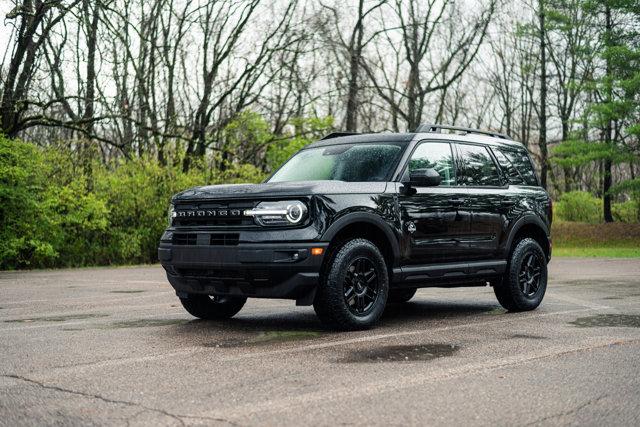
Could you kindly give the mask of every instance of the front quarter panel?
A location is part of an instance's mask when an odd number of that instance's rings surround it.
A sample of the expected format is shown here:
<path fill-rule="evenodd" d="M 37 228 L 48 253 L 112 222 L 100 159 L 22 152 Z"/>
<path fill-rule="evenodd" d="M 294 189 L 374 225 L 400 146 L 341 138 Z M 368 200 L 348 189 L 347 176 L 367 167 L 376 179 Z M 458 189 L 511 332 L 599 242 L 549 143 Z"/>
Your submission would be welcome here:
<path fill-rule="evenodd" d="M 397 198 L 394 190 L 394 183 L 389 183 L 388 187 L 391 191 L 376 194 L 338 195 L 316 196 L 318 207 L 318 226 L 321 241 L 328 242 L 345 227 L 356 222 L 370 223 L 381 229 L 392 246 L 396 260 L 400 254 L 398 242 L 401 235 L 401 227 L 397 204 Z"/>

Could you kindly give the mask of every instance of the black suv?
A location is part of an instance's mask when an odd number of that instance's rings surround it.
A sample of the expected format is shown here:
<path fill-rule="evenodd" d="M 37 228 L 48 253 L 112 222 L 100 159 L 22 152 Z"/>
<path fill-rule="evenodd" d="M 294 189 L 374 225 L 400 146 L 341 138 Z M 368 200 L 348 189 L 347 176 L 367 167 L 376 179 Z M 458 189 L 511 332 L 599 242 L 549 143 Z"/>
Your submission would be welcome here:
<path fill-rule="evenodd" d="M 335 328 L 349 330 L 374 326 L 388 303 L 406 303 L 420 287 L 492 286 L 501 305 L 510 311 L 533 310 L 540 304 L 547 287 L 547 264 L 551 255 L 550 228 L 553 208 L 547 192 L 541 188 L 525 147 L 504 135 L 471 129 L 437 125 L 421 125 L 415 133 L 391 134 L 358 134 L 334 133 L 300 150 L 263 183 L 196 187 L 174 195 L 169 213 L 169 226 L 161 238 L 158 256 L 186 311 L 202 319 L 228 318 L 236 314 L 250 297 L 295 299 L 298 305 L 312 305 L 321 320 Z"/>

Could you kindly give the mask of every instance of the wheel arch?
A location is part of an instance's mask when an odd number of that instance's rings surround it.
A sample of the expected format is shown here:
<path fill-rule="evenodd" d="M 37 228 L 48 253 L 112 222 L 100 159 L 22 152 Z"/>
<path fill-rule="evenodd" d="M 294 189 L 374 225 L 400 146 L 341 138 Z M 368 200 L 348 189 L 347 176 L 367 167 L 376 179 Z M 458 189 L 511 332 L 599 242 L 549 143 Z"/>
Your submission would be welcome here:
<path fill-rule="evenodd" d="M 398 240 L 391 226 L 375 214 L 366 212 L 356 212 L 344 215 L 332 224 L 322 235 L 321 240 L 330 243 L 329 249 L 338 242 L 353 238 L 360 237 L 372 241 L 381 251 L 387 262 L 387 267 L 390 269 L 396 265 L 400 257 L 400 249 Z"/>
<path fill-rule="evenodd" d="M 545 223 L 538 217 L 532 215 L 528 215 L 516 221 L 512 228 L 505 246 L 506 254 L 507 256 L 511 254 L 514 244 L 523 238 L 529 237 L 532 238 L 538 242 L 543 250 L 548 261 L 551 256 L 551 240 L 549 234 L 549 229 Z"/>

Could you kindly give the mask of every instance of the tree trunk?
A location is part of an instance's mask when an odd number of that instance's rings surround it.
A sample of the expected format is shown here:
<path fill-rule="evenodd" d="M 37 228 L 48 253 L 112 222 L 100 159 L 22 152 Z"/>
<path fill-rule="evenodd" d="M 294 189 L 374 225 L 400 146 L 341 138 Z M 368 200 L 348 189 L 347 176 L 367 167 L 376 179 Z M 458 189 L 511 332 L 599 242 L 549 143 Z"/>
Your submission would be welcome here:
<path fill-rule="evenodd" d="M 540 53 L 541 62 L 540 89 L 540 105 L 539 120 L 540 124 L 538 145 L 539 145 L 541 164 L 541 184 L 546 190 L 547 186 L 548 158 L 547 141 L 546 135 L 547 131 L 546 101 L 547 93 L 546 52 L 545 7 L 544 0 L 539 0 L 538 4 L 539 12 L 539 31 Z"/>
<path fill-rule="evenodd" d="M 95 65 L 96 55 L 97 35 L 100 11 L 98 1 L 93 6 L 93 11 L 90 10 L 91 1 L 83 0 L 83 8 L 87 39 L 87 57 L 86 80 L 85 84 L 86 92 L 84 101 L 83 126 L 86 132 L 83 143 L 82 162 L 83 171 L 86 179 L 87 190 L 91 191 L 93 187 L 93 173 L 92 162 L 94 151 L 91 142 L 91 136 L 93 133 L 94 123 L 93 125 L 95 98 L 96 74 Z"/>
<path fill-rule="evenodd" d="M 612 162 L 610 158 L 606 158 L 604 162 L 603 181 L 603 212 L 605 222 L 612 222 L 614 221 L 611 210 L 611 195 L 609 194 L 612 184 Z M 605 49 L 611 46 L 611 36 L 612 26 L 611 11 L 608 5 L 605 8 L 606 32 L 606 36 Z M 612 143 L 612 122 L 610 117 L 608 116 L 605 131 L 605 143 L 610 147 Z M 608 105 L 610 105 L 612 100 L 612 89 L 611 82 L 607 80 L 606 96 Z M 612 74 L 609 55 L 607 55 L 606 62 L 606 74 L 608 77 Z"/>
<path fill-rule="evenodd" d="M 571 192 L 572 183 L 571 168 L 568 166 L 563 166 L 564 184 L 564 192 Z M 569 117 L 561 117 L 562 127 L 562 143 L 568 139 L 569 129 Z"/>
<path fill-rule="evenodd" d="M 352 36 L 350 50 L 350 60 L 348 89 L 347 102 L 346 121 L 345 125 L 347 131 L 357 131 L 357 115 L 358 111 L 359 77 L 362 50 L 363 28 L 363 14 L 364 0 L 360 0 L 358 7 L 358 20 Z"/>
<path fill-rule="evenodd" d="M 419 123 L 419 119 L 417 116 L 417 92 L 416 88 L 417 84 L 417 80 L 419 75 L 419 71 L 417 70 L 418 64 L 415 63 L 411 65 L 411 67 L 409 75 L 407 99 L 407 114 L 408 118 L 407 125 L 408 131 L 412 132 L 418 127 Z"/>

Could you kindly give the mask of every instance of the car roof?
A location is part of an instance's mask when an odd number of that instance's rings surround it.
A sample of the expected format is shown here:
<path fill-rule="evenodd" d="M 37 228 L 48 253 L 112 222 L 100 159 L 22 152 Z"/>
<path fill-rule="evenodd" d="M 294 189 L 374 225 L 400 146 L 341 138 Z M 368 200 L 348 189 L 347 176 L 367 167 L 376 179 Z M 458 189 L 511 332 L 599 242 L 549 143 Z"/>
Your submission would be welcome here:
<path fill-rule="evenodd" d="M 427 132 L 421 132 L 419 133 L 367 133 L 333 137 L 314 142 L 306 146 L 304 149 L 343 144 L 362 143 L 378 143 L 382 142 L 401 143 L 407 144 L 412 141 L 429 140 L 442 140 L 469 143 L 476 143 L 497 146 L 504 146 L 516 148 L 525 148 L 523 144 L 517 141 L 480 134 L 470 133 L 466 134 Z"/>
<path fill-rule="evenodd" d="M 374 143 L 379 142 L 408 143 L 412 141 L 416 134 L 414 133 L 369 133 L 365 134 L 357 134 L 345 136 L 333 137 L 329 139 L 325 139 L 314 142 L 306 146 L 305 148 L 313 148 L 333 145 L 357 143 Z"/>
<path fill-rule="evenodd" d="M 443 140 L 467 143 L 476 143 L 497 146 L 508 146 L 516 148 L 525 148 L 522 143 L 512 140 L 480 134 L 471 133 L 465 134 L 446 133 L 427 132 L 423 133 L 419 133 L 415 134 L 415 140 L 423 140 L 427 139 L 432 140 Z"/>

